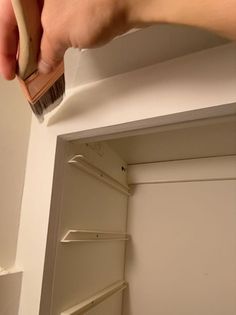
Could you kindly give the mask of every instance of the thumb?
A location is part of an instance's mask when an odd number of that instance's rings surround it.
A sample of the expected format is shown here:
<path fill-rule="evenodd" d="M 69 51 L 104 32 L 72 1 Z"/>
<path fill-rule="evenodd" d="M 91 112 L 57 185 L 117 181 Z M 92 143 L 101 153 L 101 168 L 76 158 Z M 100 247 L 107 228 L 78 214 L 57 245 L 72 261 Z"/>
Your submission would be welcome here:
<path fill-rule="evenodd" d="M 51 37 L 49 38 L 45 32 L 44 32 L 42 36 L 41 43 L 40 58 L 39 56 L 38 68 L 39 72 L 43 74 L 47 74 L 51 72 L 63 59 L 67 47 L 60 44 L 55 39 L 54 41 Z"/>

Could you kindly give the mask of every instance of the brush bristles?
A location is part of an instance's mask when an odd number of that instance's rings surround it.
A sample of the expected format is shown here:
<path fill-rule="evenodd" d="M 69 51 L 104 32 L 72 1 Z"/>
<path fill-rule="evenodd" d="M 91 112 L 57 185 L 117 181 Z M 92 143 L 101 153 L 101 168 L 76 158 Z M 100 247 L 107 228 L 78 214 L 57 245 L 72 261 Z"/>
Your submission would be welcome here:
<path fill-rule="evenodd" d="M 40 121 L 43 121 L 44 115 L 46 113 L 58 106 L 63 97 L 65 90 L 64 65 L 63 60 L 53 71 L 47 74 L 42 74 L 37 71 L 37 68 L 31 75 L 26 78 L 22 78 L 18 77 L 21 87 L 33 111 Z"/>
<path fill-rule="evenodd" d="M 57 105 L 59 101 L 61 101 L 65 92 L 65 78 L 63 73 L 58 79 L 48 90 L 43 96 L 41 96 L 39 100 L 34 103 L 29 102 L 30 105 L 32 109 L 36 116 L 41 117 L 48 111 L 50 106 L 50 110 L 51 109 Z"/>

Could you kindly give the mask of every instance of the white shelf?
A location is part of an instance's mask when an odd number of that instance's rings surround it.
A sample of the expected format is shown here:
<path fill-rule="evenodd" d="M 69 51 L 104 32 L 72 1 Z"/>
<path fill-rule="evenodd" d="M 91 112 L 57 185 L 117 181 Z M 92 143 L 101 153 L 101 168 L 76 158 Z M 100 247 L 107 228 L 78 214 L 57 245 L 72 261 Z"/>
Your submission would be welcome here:
<path fill-rule="evenodd" d="M 91 297 L 86 300 L 67 310 L 61 313 L 61 315 L 77 315 L 84 314 L 84 312 L 88 311 L 94 307 L 110 297 L 111 296 L 126 289 L 128 285 L 128 283 L 124 281 L 119 281 L 97 293 Z"/>
<path fill-rule="evenodd" d="M 126 195 L 130 195 L 129 191 L 129 187 L 123 184 L 122 184 L 115 179 L 98 168 L 90 163 L 83 155 L 77 155 L 68 161 L 69 164 L 73 165 L 78 168 L 93 176 L 111 187 Z"/>
<path fill-rule="evenodd" d="M 126 234 L 122 233 L 117 233 L 107 232 L 97 231 L 77 230 L 69 230 L 63 238 L 62 237 L 61 243 L 67 243 L 82 242 L 111 241 L 128 241 L 130 237 Z"/>

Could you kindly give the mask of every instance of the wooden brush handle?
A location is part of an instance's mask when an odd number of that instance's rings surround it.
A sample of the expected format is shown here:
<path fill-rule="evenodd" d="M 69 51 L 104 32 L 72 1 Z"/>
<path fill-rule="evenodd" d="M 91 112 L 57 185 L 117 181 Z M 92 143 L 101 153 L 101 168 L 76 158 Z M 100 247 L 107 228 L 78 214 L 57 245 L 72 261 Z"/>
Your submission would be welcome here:
<path fill-rule="evenodd" d="M 41 16 L 37 0 L 11 0 L 17 21 L 19 32 L 20 41 L 19 45 L 18 60 L 18 74 L 20 78 L 24 80 L 37 70 L 37 64 L 42 32 L 41 21 Z"/>

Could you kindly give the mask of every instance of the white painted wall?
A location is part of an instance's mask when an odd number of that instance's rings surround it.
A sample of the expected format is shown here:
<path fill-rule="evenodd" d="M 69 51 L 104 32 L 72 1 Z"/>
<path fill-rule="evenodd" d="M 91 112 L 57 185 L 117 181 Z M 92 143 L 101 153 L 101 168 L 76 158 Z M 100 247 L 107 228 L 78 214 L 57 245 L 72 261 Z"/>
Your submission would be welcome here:
<path fill-rule="evenodd" d="M 236 229 L 236 180 L 228 180 L 236 168 L 235 158 L 222 157 L 218 158 L 189 160 L 178 162 L 152 163 L 147 165 L 152 168 L 152 172 L 147 171 L 146 165 L 131 166 L 131 172 L 134 176 L 134 167 L 137 171 L 136 176 L 129 177 L 134 184 L 132 194 L 129 200 L 128 221 L 128 232 L 132 237 L 132 241 L 128 244 L 126 266 L 126 279 L 129 284 L 129 290 L 125 292 L 123 315 L 154 315 L 158 314 L 167 315 L 185 314 L 198 315 L 219 315 L 223 314 L 232 315 L 236 314 L 236 302 L 235 298 L 236 284 L 236 271 L 235 267 L 236 259 L 235 243 Z M 157 182 L 150 184 L 151 176 Z M 142 183 L 137 185 L 137 175 Z M 140 167 L 144 168 L 140 175 Z"/>
<path fill-rule="evenodd" d="M 71 49 L 67 52 L 66 63 L 66 69 L 71 68 L 70 74 L 67 78 L 67 89 L 97 81 L 116 75 L 131 71 L 192 53 L 227 43 L 225 39 L 200 29 L 183 26 L 169 25 L 159 25 L 152 27 L 146 28 L 117 38 L 108 44 L 98 48 L 89 50 L 85 50 L 79 55 L 77 49 Z"/>
<path fill-rule="evenodd" d="M 17 82 L 6 82 L 0 78 L 0 154 L 0 235 L 0 266 L 7 268 L 11 268 L 15 262 L 16 249 L 19 223 L 21 202 L 24 180 L 27 150 L 30 128 L 31 113 L 28 105 L 21 93 L 19 88 Z"/>

